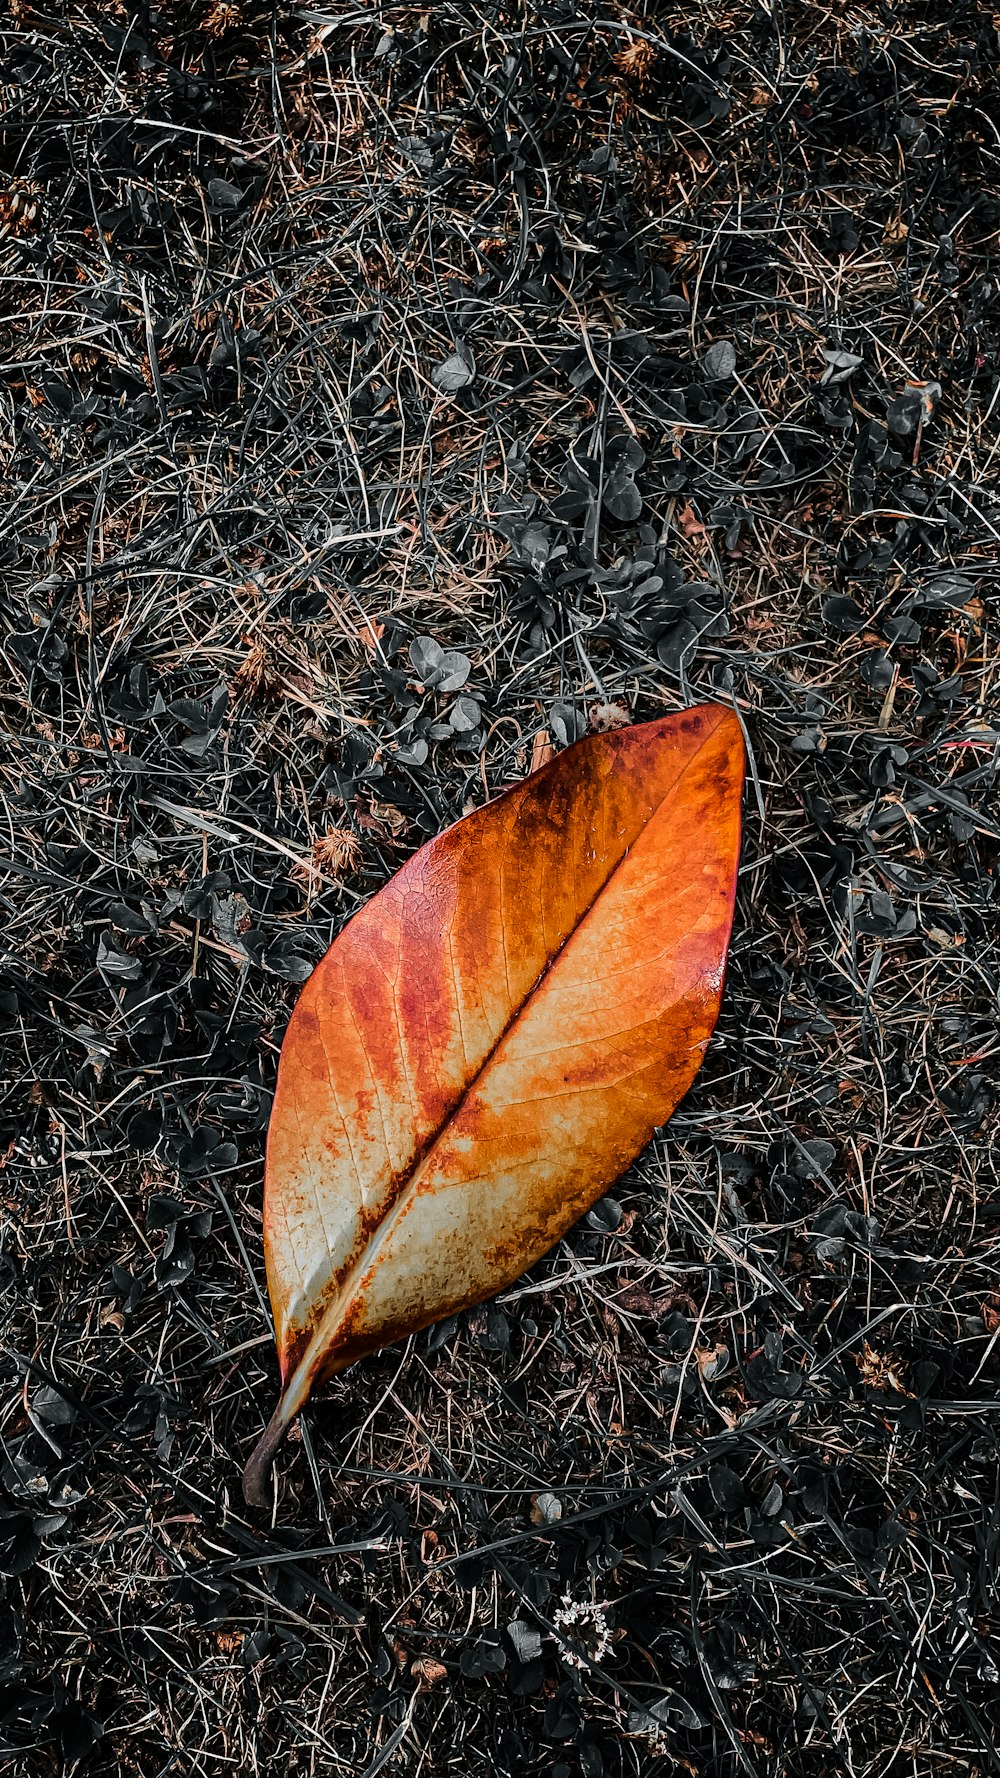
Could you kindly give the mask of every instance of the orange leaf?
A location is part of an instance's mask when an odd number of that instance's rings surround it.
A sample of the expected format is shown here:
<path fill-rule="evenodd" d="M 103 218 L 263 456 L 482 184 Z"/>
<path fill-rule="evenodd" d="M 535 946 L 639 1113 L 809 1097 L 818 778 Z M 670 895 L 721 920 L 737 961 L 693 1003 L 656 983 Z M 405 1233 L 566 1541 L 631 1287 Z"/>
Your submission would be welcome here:
<path fill-rule="evenodd" d="M 423 847 L 347 925 L 303 989 L 284 1040 L 267 1149 L 264 1244 L 282 1376 L 279 1404 L 244 1473 L 246 1499 L 260 1502 L 274 1449 L 316 1385 L 359 1358 L 496 1293 L 537 1261 L 631 1164 L 691 1085 L 716 1020 L 733 909 L 739 845 L 743 750 L 739 721 L 723 706 L 702 706 L 658 721 L 585 738 Z"/>

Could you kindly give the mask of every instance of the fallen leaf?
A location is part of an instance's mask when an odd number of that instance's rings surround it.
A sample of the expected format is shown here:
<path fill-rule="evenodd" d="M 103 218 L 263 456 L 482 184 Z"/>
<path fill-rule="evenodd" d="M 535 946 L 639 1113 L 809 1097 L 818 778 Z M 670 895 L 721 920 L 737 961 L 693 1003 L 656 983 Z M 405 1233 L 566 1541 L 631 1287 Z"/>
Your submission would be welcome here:
<path fill-rule="evenodd" d="M 743 747 L 739 721 L 724 707 L 708 705 L 579 742 L 423 847 L 345 927 L 299 996 L 284 1042 L 268 1139 L 264 1243 L 282 1377 L 279 1404 L 243 1475 L 245 1497 L 260 1503 L 274 1450 L 315 1386 L 363 1356 L 495 1294 L 536 1262 L 630 1165 L 691 1086 L 717 1016 L 733 910 L 739 842 Z"/>
<path fill-rule="evenodd" d="M 245 1635 L 242 1630 L 220 1630 L 213 1633 L 216 1647 L 221 1654 L 229 1655 L 238 1654 L 243 1646 Z"/>
<path fill-rule="evenodd" d="M 359 807 L 356 816 L 357 825 L 364 831 L 371 832 L 384 843 L 390 839 L 399 839 L 408 831 L 409 823 L 403 812 L 394 805 L 372 801 L 369 811 Z"/>
<path fill-rule="evenodd" d="M 531 1523 L 538 1525 L 556 1522 L 562 1518 L 563 1508 L 561 1500 L 553 1492 L 545 1491 L 533 1497 L 530 1512 Z"/>
<path fill-rule="evenodd" d="M 704 533 L 706 529 L 705 525 L 700 521 L 690 502 L 686 502 L 678 510 L 676 516 L 676 527 L 684 537 L 688 538 Z"/>
<path fill-rule="evenodd" d="M 413 1660 L 410 1667 L 410 1672 L 419 1682 L 422 1689 L 428 1689 L 447 1677 L 447 1669 L 442 1663 L 427 1655 L 422 1655 Z"/>
<path fill-rule="evenodd" d="M 728 1367 L 729 1349 L 725 1344 L 720 1343 L 710 1347 L 696 1350 L 695 1359 L 700 1372 L 705 1381 L 711 1381 Z"/>

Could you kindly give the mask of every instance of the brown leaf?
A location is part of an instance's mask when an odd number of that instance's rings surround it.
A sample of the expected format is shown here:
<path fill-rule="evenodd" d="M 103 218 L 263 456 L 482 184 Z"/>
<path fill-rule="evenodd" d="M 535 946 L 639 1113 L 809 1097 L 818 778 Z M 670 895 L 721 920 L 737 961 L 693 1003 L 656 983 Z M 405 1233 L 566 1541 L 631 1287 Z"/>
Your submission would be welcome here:
<path fill-rule="evenodd" d="M 422 1655 L 413 1660 L 410 1669 L 411 1674 L 418 1679 L 421 1689 L 428 1689 L 443 1679 L 447 1678 L 447 1669 L 442 1663 L 427 1655 Z"/>
<path fill-rule="evenodd" d="M 675 521 L 677 528 L 684 537 L 688 538 L 705 533 L 706 527 L 699 519 L 690 502 L 686 502 L 677 511 Z"/>
<path fill-rule="evenodd" d="M 359 639 L 368 652 L 374 654 L 378 654 L 378 645 L 386 631 L 383 624 L 366 620 L 365 624 L 357 629 L 356 633 Z"/>
<path fill-rule="evenodd" d="M 305 986 L 289 1025 L 282 1053 L 267 1148 L 264 1243 L 282 1376 L 280 1403 L 244 1474 L 246 1499 L 260 1502 L 274 1449 L 315 1386 L 361 1357 L 495 1294 L 537 1261 L 631 1164 L 691 1085 L 717 1017 L 736 883 L 744 754 L 739 722 L 725 707 L 705 705 L 658 721 L 583 739 L 422 848 L 347 925 Z"/>

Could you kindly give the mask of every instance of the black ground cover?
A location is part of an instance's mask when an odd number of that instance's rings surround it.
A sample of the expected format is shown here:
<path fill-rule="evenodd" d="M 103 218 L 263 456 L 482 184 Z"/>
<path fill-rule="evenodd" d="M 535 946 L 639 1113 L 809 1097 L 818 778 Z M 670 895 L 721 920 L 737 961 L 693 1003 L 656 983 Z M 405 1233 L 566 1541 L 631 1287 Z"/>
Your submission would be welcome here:
<path fill-rule="evenodd" d="M 902 1778 L 1000 1771 L 998 1681 L 998 976 L 997 622 L 1000 148 L 996 17 L 972 3 L 608 7 L 143 5 L 11 2 L 3 47 L 4 723 L 0 1418 L 0 1754 L 21 1774 L 507 1774 Z M 260 1241 L 261 1153 L 278 1050 L 298 986 L 348 915 L 428 836 L 579 734 L 710 697 L 735 702 L 752 745 L 742 883 L 724 1012 L 703 1073 L 662 1140 L 564 1244 L 499 1301 L 363 1363 L 330 1386 L 282 1453 L 273 1527 L 242 1507 L 238 1475 L 276 1394 Z"/>

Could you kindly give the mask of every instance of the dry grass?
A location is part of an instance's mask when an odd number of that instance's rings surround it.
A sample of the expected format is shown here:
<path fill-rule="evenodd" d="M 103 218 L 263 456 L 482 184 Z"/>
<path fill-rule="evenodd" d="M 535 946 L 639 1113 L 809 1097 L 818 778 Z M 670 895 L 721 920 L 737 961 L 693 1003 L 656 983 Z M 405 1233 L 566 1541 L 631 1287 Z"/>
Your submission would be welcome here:
<path fill-rule="evenodd" d="M 6 288 L 5 769 L 2 1473 L 3 1751 L 21 1773 L 454 1773 L 898 1778 L 1000 1770 L 996 1749 L 997 975 L 997 31 L 974 5 L 659 11 L 431 8 L 37 7 L 20 0 L 6 31 L 2 264 Z M 283 1455 L 274 1526 L 245 1518 L 237 1478 L 276 1388 L 260 1248 L 261 1150 L 277 1053 L 298 983 L 354 908 L 420 843 L 573 732 L 715 696 L 735 702 L 752 747 L 742 891 L 725 1010 L 701 1080 L 617 1197 L 499 1302 L 364 1363 L 330 1386 Z M 481 727 L 443 739 L 449 700 L 416 690 L 406 644 L 422 634 L 469 655 Z M 623 434 L 642 444 L 642 529 L 602 507 Z M 443 392 L 434 371 L 463 348 L 475 364 L 468 387 Z M 905 429 L 893 404 L 931 382 L 927 420 Z"/>

